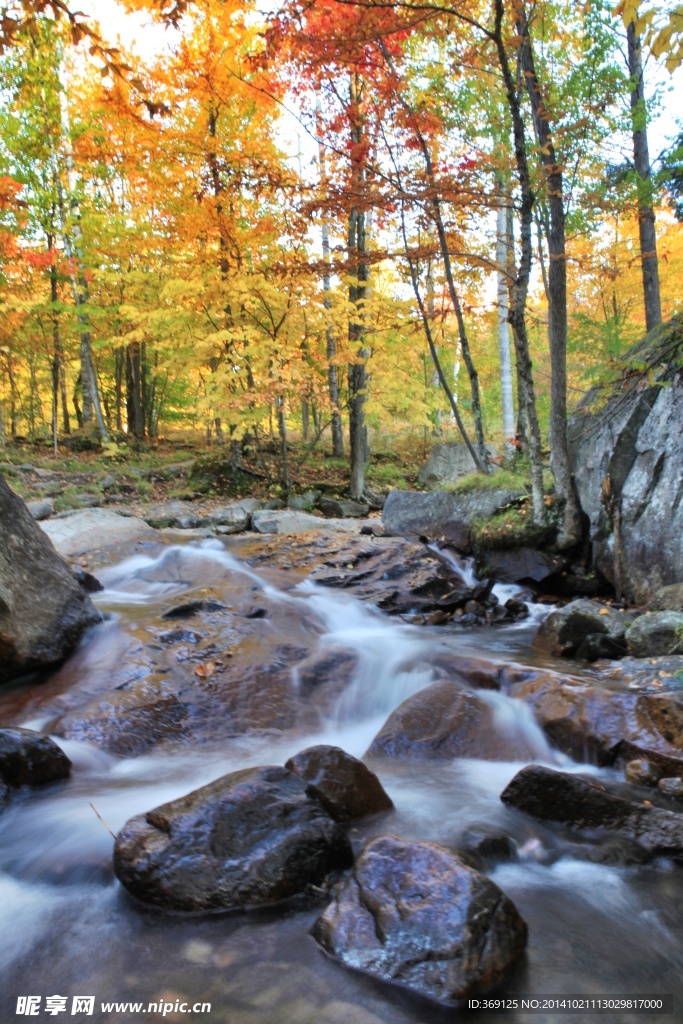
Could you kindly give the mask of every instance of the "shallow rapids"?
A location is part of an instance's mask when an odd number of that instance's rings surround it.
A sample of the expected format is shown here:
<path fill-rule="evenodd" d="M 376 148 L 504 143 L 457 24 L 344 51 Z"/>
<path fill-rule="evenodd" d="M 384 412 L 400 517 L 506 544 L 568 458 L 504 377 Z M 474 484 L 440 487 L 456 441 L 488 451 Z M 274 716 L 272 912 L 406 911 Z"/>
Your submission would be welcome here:
<path fill-rule="evenodd" d="M 187 1014 L 164 1019 L 215 1024 L 422 1024 L 483 1019 L 480 1013 L 445 1011 L 340 967 L 324 955 L 307 933 L 321 908 L 295 901 L 285 910 L 181 919 L 132 904 L 111 873 L 112 836 L 128 819 L 236 769 L 262 764 L 281 764 L 305 745 L 332 742 L 361 757 L 391 712 L 407 698 L 444 677 L 460 656 L 524 663 L 533 625 L 470 631 L 408 625 L 340 592 L 265 569 L 256 570 L 217 541 L 210 540 L 137 556 L 98 573 L 106 589 L 95 598 L 109 619 L 95 630 L 57 678 L 95 694 L 147 637 L 156 652 L 162 630 L 178 623 L 191 632 L 195 618 L 163 620 L 169 609 L 208 592 L 228 609 L 249 601 L 254 606 L 253 631 L 242 642 L 270 654 L 286 645 L 293 652 L 286 670 L 291 700 L 303 710 L 287 727 L 262 729 L 203 744 L 168 741 L 135 757 L 120 758 L 86 743 L 56 738 L 75 764 L 71 781 L 21 796 L 0 816 L 0 1022 L 15 1020 L 19 995 L 62 996 L 96 996 L 94 1014 L 64 1018 L 110 1024 L 156 1019 L 154 1015 L 99 1009 L 101 1002 L 211 1002 L 211 1014 Z M 456 846 L 464 829 L 475 823 L 502 827 L 516 842 L 517 859 L 491 869 L 491 876 L 514 901 L 530 927 L 527 955 L 503 990 L 505 994 L 674 994 L 677 1013 L 660 1021 L 683 1020 L 683 898 L 680 868 L 661 860 L 645 866 L 589 864 L 578 844 L 562 841 L 556 832 L 503 806 L 499 794 L 524 763 L 535 762 L 598 775 L 606 771 L 575 763 L 551 748 L 528 707 L 492 689 L 476 692 L 491 707 L 492 748 L 500 738 L 524 753 L 519 760 L 402 761 L 378 758 L 370 763 L 395 803 L 394 812 L 350 829 L 355 848 L 380 831 Z M 310 710 L 309 667 L 324 655 L 349 659 L 345 683 Z M 487 1021 L 585 1021 L 583 1013 L 545 1014 L 485 1015 Z M 53 705 L 27 702 L 23 725 L 41 729 L 54 717 Z M 641 1020 L 623 1012 L 608 1020 Z M 67 698 L 55 690 L 55 708 Z"/>

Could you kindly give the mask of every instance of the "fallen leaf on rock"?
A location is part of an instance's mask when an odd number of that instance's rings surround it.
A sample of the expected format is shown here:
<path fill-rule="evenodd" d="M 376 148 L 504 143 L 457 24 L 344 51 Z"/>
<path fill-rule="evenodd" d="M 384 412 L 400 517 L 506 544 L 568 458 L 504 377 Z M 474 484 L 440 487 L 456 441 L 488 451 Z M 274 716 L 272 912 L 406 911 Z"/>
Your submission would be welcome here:
<path fill-rule="evenodd" d="M 211 662 L 206 662 L 204 663 L 200 663 L 195 667 L 194 672 L 195 675 L 201 678 L 208 678 L 215 672 L 216 668 L 215 664 Z"/>

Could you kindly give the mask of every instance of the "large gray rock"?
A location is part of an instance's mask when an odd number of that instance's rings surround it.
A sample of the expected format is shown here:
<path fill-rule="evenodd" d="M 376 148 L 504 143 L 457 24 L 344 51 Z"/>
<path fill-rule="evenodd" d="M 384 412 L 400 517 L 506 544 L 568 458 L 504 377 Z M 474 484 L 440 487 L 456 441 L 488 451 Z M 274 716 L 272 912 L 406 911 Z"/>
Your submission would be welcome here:
<path fill-rule="evenodd" d="M 158 539 L 158 534 L 144 522 L 134 517 L 121 515 L 112 510 L 97 508 L 77 512 L 62 519 L 51 519 L 41 523 L 41 528 L 50 539 L 55 548 L 60 554 L 72 556 L 96 550 L 144 540 L 152 541 Z"/>
<path fill-rule="evenodd" d="M 649 852 L 683 858 L 683 815 L 629 800 L 610 792 L 596 782 L 536 765 L 531 765 L 521 770 L 508 785 L 500 797 L 503 802 L 540 819 L 558 822 L 587 833 L 616 833 L 629 840 L 636 841 Z"/>
<path fill-rule="evenodd" d="M 436 539 L 446 539 L 462 551 L 470 548 L 470 532 L 475 521 L 489 518 L 506 506 L 519 500 L 522 493 L 498 488 L 486 488 L 459 493 L 436 491 L 427 493 L 397 490 L 390 492 L 383 508 L 382 519 L 388 532 L 401 535 L 411 534 Z"/>
<path fill-rule="evenodd" d="M 283 767 L 262 767 L 231 773 L 185 796 L 131 819 L 117 835 L 114 857 L 115 874 L 130 893 L 141 900 L 175 911 L 194 911 L 254 907 L 272 904 L 301 892 L 308 884 L 319 884 L 331 870 L 348 866 L 353 858 L 347 835 L 315 798 L 303 780 Z"/>
<path fill-rule="evenodd" d="M 99 621 L 101 617 L 63 559 L 59 555 L 22 502 L 0 476 L 0 684 L 35 671 L 48 668 L 62 661 L 74 647 L 87 627 Z"/>
<path fill-rule="evenodd" d="M 301 533 L 319 529 L 325 526 L 325 520 L 302 511 L 292 510 L 276 510 L 264 509 L 256 511 L 252 514 L 252 522 L 253 528 L 257 533 L 267 534 L 271 533 L 289 535 Z"/>
<path fill-rule="evenodd" d="M 346 499 L 322 497 L 318 501 L 318 507 L 324 514 L 344 518 L 363 518 L 367 516 L 370 511 L 370 505 Z"/>
<path fill-rule="evenodd" d="M 626 632 L 626 639 L 630 651 L 636 658 L 647 658 L 683 654 L 683 613 L 675 611 L 658 611 L 639 616 Z"/>
<path fill-rule="evenodd" d="M 489 878 L 469 867 L 449 851 L 433 843 L 407 841 L 392 835 L 381 835 L 365 846 L 349 877 L 315 925 L 312 933 L 321 946 L 348 967 L 360 970 L 382 980 L 403 985 L 441 1003 L 449 1004 L 500 982 L 523 951 L 527 940 L 527 927 L 511 900 Z"/>
<path fill-rule="evenodd" d="M 604 403 L 604 392 L 595 390 L 582 401 L 570 421 L 569 430 L 572 463 L 580 502 L 589 519 L 594 564 L 607 579 L 614 582 L 619 574 L 625 594 L 636 602 L 648 601 L 661 586 L 683 582 L 683 501 L 683 447 L 679 441 L 683 432 L 683 384 L 670 354 L 673 345 L 683 343 L 683 326 L 679 317 L 650 335 L 635 353 L 639 360 L 660 362 L 656 384 L 625 385 L 622 381 Z"/>
<path fill-rule="evenodd" d="M 420 469 L 417 479 L 420 484 L 433 488 L 437 488 L 445 483 L 454 482 L 463 476 L 476 471 L 476 465 L 466 445 L 462 442 L 447 442 L 436 444 L 433 448 L 426 464 Z M 497 453 L 493 446 L 488 446 L 489 457 L 496 457 Z"/>

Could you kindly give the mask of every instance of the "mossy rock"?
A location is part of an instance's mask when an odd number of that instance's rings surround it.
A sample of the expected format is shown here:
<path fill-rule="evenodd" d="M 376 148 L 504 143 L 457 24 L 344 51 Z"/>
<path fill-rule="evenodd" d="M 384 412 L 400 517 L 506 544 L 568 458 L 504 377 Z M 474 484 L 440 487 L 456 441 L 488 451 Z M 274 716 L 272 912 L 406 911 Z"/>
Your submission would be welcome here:
<path fill-rule="evenodd" d="M 232 497 L 241 496 L 253 486 L 253 477 L 233 467 L 229 458 L 221 455 L 209 455 L 196 460 L 189 473 L 189 481 L 196 491 L 202 493 L 212 492 L 218 495 Z"/>
<path fill-rule="evenodd" d="M 74 453 L 93 452 L 100 451 L 102 446 L 100 437 L 93 431 L 83 431 L 79 430 L 69 435 L 63 439 L 63 445 L 69 450 Z"/>

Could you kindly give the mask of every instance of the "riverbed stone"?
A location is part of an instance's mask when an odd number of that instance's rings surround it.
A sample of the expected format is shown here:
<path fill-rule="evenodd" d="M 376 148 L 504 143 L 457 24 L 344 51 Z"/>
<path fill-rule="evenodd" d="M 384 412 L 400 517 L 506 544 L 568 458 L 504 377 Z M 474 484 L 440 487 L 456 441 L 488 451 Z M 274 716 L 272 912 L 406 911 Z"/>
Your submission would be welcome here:
<path fill-rule="evenodd" d="M 449 680 L 443 680 L 426 687 L 403 702 L 390 716 L 373 740 L 367 753 L 367 757 L 390 757 L 414 760 L 451 760 L 455 758 L 479 758 L 492 761 L 527 760 L 534 756 L 534 752 L 521 733 L 515 737 L 495 728 L 494 706 L 486 701 L 485 696 L 468 689 L 460 683 Z"/>
<path fill-rule="evenodd" d="M 626 644 L 624 640 L 629 619 L 627 614 L 601 602 L 587 599 L 578 599 L 552 612 L 542 623 L 533 642 L 534 648 L 550 653 L 556 656 L 569 657 L 578 656 L 583 644 L 592 636 L 603 634 L 614 643 L 615 649 L 626 653 Z"/>
<path fill-rule="evenodd" d="M 364 518 L 370 513 L 370 505 L 348 499 L 344 499 L 325 497 L 321 497 L 318 501 L 318 507 L 324 514 L 344 518 Z"/>
<path fill-rule="evenodd" d="M 101 616 L 24 504 L 0 476 L 0 685 L 18 677 L 49 668 L 61 662 L 75 646 L 87 628 L 101 620 Z"/>
<path fill-rule="evenodd" d="M 505 507 L 519 501 L 524 496 L 522 492 L 501 488 L 483 488 L 462 492 L 448 492 L 444 491 L 420 492 L 394 490 L 389 493 L 382 512 L 382 520 L 388 533 L 400 535 L 413 535 L 424 536 L 432 540 L 445 539 L 461 551 L 470 550 L 470 533 L 475 522 L 490 518 Z"/>
<path fill-rule="evenodd" d="M 527 942 L 527 927 L 511 900 L 492 881 L 437 844 L 404 840 L 392 835 L 380 835 L 365 847 L 344 884 L 337 889 L 333 901 L 314 925 L 313 935 L 323 948 L 343 964 L 384 981 L 403 985 L 439 1003 L 452 1004 L 473 992 L 480 992 L 502 980 L 522 953 Z"/>
<path fill-rule="evenodd" d="M 659 780 L 658 788 L 664 795 L 672 797 L 679 800 L 683 800 L 683 776 L 666 778 Z"/>
<path fill-rule="evenodd" d="M 626 640 L 630 651 L 635 657 L 644 658 L 683 654 L 683 613 L 669 610 L 646 613 L 636 619 L 626 632 Z"/>
<path fill-rule="evenodd" d="M 287 761 L 285 767 L 305 780 L 323 805 L 336 821 L 345 822 L 350 821 L 393 809 L 393 803 L 384 789 L 378 777 L 363 762 L 338 747 L 329 745 L 317 745 L 305 749 Z"/>
<path fill-rule="evenodd" d="M 0 778 L 9 785 L 17 787 L 25 785 L 37 786 L 69 777 L 71 769 L 71 761 L 60 747 L 48 736 L 20 727 L 0 727 Z"/>
<path fill-rule="evenodd" d="M 164 739 L 172 738 L 177 739 L 182 735 L 189 708 L 165 683 L 152 679 L 139 681 L 128 689 L 106 692 L 72 711 L 60 716 L 51 723 L 51 731 L 56 735 L 82 742 L 88 742 L 119 756 L 134 757 L 145 753 Z"/>
<path fill-rule="evenodd" d="M 252 525 L 254 530 L 259 533 L 266 534 L 270 533 L 288 535 L 302 533 L 323 528 L 325 524 L 325 520 L 305 512 L 288 509 L 263 509 L 254 512 L 252 516 Z"/>
<path fill-rule="evenodd" d="M 683 764 L 683 697 L 677 692 L 654 694 L 636 690 L 616 691 L 600 685 L 565 679 L 553 673 L 538 673 L 528 678 L 511 684 L 506 690 L 509 695 L 526 701 L 531 707 L 537 720 L 555 746 L 578 760 L 605 765 L 642 758 L 651 762 L 661 774 L 676 775 Z"/>
<path fill-rule="evenodd" d="M 347 835 L 313 795 L 304 780 L 283 767 L 266 766 L 231 773 L 187 795 L 131 819 L 117 835 L 113 864 L 117 877 L 134 897 L 172 911 L 196 911 L 255 907 L 273 904 L 302 892 L 308 884 L 319 885 L 332 870 L 349 866 L 353 856 Z"/>
<path fill-rule="evenodd" d="M 59 553 L 66 556 L 73 556 L 104 548 L 141 541 L 153 541 L 158 539 L 158 534 L 143 521 L 134 517 L 122 515 L 110 509 L 94 508 L 73 513 L 62 519 L 53 518 L 41 523 L 40 527 L 48 536 Z"/>
<path fill-rule="evenodd" d="M 41 521 L 47 519 L 53 514 L 55 505 L 53 499 L 49 497 L 42 499 L 27 502 L 27 507 L 33 518 L 37 521 Z"/>
<path fill-rule="evenodd" d="M 671 856 L 683 860 L 683 815 L 644 803 L 629 800 L 609 791 L 599 782 L 536 765 L 531 765 L 519 771 L 500 796 L 504 803 L 539 819 L 556 822 L 593 835 L 616 833 L 629 840 L 634 840 L 651 853 Z"/>
<path fill-rule="evenodd" d="M 659 774 L 654 766 L 645 758 L 637 758 L 626 763 L 624 767 L 624 776 L 627 782 L 634 784 L 652 786 L 656 785 L 659 777 Z"/>

